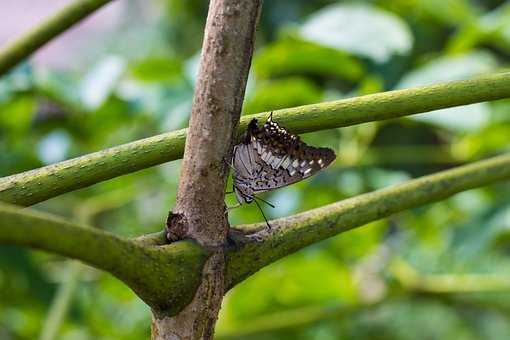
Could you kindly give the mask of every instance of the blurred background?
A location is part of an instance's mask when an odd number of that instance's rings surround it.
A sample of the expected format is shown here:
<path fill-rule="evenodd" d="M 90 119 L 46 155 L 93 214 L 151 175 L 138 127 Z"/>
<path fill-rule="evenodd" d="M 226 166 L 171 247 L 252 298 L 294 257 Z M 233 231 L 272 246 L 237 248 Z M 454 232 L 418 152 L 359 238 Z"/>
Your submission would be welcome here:
<path fill-rule="evenodd" d="M 217 329 L 217 339 L 510 339 L 510 183 L 502 183 L 456 195 L 445 201 L 408 211 L 313 245 L 266 268 L 233 289 L 225 298 Z M 0 80 L 0 176 L 5 176 L 187 126 L 208 2 L 195 0 L 114 1 L 40 50 L 28 61 Z M 264 3 L 243 112 L 247 114 L 457 79 L 463 79 L 507 68 L 510 60 L 510 0 L 376 0 L 370 1 L 278 0 Z M 327 170 L 308 180 L 263 196 L 278 207 L 265 209 L 271 218 L 289 215 L 440 170 L 510 151 L 510 99 L 455 108 L 406 118 L 306 134 L 304 141 L 336 149 L 338 160 Z M 0 245 L 0 340 L 37 339 L 42 331 L 51 335 L 51 326 L 60 325 L 58 336 L 43 339 L 149 339 L 150 311 L 126 286 L 107 274 L 51 254 Z M 174 201 L 180 169 L 180 160 L 134 173 L 55 198 L 34 207 L 129 237 L 161 230 Z M 0 49 L 70 1 L 1 0 Z M 245 206 L 230 213 L 232 224 L 262 221 L 256 207 Z"/>

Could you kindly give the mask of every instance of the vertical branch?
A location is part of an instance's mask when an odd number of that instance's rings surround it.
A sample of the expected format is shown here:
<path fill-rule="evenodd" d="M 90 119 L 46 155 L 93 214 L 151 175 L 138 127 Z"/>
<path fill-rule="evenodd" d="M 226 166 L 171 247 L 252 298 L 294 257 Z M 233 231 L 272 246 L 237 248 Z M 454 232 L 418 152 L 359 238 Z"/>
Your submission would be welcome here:
<path fill-rule="evenodd" d="M 211 0 L 204 36 L 199 73 L 186 142 L 183 164 L 176 205 L 167 222 L 167 235 L 170 240 L 192 238 L 209 250 L 212 254 L 204 265 L 201 284 L 192 302 L 177 315 L 169 315 L 162 311 L 155 311 L 153 322 L 153 339 L 211 339 L 224 292 L 225 253 L 223 248 L 228 230 L 228 223 L 225 216 L 224 189 L 228 168 L 225 161 L 229 159 L 232 151 L 233 137 L 238 124 L 253 48 L 255 31 L 262 0 Z"/>

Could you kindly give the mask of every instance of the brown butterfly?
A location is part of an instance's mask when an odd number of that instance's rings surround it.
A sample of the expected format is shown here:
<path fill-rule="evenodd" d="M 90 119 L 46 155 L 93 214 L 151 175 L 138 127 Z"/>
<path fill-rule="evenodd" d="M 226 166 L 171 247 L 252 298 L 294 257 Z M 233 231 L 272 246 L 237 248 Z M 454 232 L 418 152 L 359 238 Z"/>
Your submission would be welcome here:
<path fill-rule="evenodd" d="M 328 148 L 319 148 L 308 145 L 300 140 L 299 136 L 292 134 L 272 120 L 272 112 L 267 120 L 260 129 L 257 122 L 254 118 L 249 124 L 246 132 L 242 138 L 241 142 L 234 147 L 232 162 L 233 171 L 233 190 L 240 205 L 244 203 L 250 203 L 259 199 L 256 194 L 276 189 L 295 183 L 313 175 L 330 164 L 336 157 L 334 151 Z"/>

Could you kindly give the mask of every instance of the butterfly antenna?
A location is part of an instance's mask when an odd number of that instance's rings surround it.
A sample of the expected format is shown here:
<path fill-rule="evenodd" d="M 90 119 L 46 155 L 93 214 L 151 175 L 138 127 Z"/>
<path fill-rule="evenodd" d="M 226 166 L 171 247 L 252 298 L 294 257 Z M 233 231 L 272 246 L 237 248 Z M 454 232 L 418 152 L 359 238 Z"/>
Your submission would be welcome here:
<path fill-rule="evenodd" d="M 269 229 L 271 229 L 271 226 L 268 221 L 265 215 L 263 210 L 256 199 L 254 199 L 254 203 L 255 202 L 263 217 Z"/>
<path fill-rule="evenodd" d="M 257 200 L 257 199 L 263 202 L 273 208 L 275 208 L 275 206 L 271 203 L 261 198 L 254 195 L 252 197 L 255 199 L 253 200 Z"/>
<path fill-rule="evenodd" d="M 270 121 L 272 121 L 273 111 L 271 111 L 269 116 L 268 119 Z"/>
<path fill-rule="evenodd" d="M 225 164 L 233 171 L 236 172 L 237 170 L 233 165 L 226 160 L 224 159 Z"/>

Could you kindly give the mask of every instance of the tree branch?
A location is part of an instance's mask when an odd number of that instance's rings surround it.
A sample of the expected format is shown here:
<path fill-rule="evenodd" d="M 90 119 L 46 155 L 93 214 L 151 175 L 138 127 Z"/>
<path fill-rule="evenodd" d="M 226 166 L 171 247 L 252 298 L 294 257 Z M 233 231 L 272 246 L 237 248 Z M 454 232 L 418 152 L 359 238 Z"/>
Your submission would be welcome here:
<path fill-rule="evenodd" d="M 211 252 L 202 271 L 202 281 L 191 303 L 176 315 L 169 315 L 165 313 L 155 313 L 153 319 L 153 339 L 213 339 L 214 328 L 225 290 L 224 285 L 225 253 L 224 246 L 229 228 L 225 213 L 224 190 L 229 169 L 226 161 L 230 158 L 241 111 L 253 50 L 256 27 L 261 7 L 261 0 L 211 0 L 205 30 L 201 59 L 186 144 L 176 204 L 167 221 L 168 239 L 173 240 L 192 238 Z"/>
<path fill-rule="evenodd" d="M 177 131 L 144 139 L 80 157 L 0 179 L 0 200 L 14 204 L 28 206 L 76 189 L 82 188 L 104 180 L 116 177 L 171 160 L 181 158 L 186 136 L 184 129 Z"/>
<path fill-rule="evenodd" d="M 510 153 L 415 179 L 397 185 L 354 197 L 303 213 L 271 221 L 272 228 L 271 232 L 267 232 L 265 223 L 233 226 L 230 235 L 236 246 L 230 248 L 227 254 L 227 264 L 226 285 L 229 289 L 264 267 L 307 246 L 333 236 L 405 210 L 441 200 L 457 193 L 510 178 Z M 138 244 L 148 246 L 157 246 L 165 243 L 163 231 L 158 233 L 149 234 L 134 240 Z"/>
<path fill-rule="evenodd" d="M 153 309 L 176 314 L 190 302 L 200 282 L 200 274 L 207 255 L 197 245 L 190 241 L 177 242 L 166 246 L 164 232 L 148 235 L 129 241 L 100 230 L 79 226 L 49 215 L 0 203 L 0 243 L 12 244 L 45 250 L 80 260 L 95 267 L 109 272 L 126 283 Z M 304 247 L 316 242 L 404 210 L 441 200 L 456 193 L 510 178 L 510 154 L 506 154 L 409 181 L 405 183 L 348 199 L 300 214 L 270 222 L 273 228 L 269 234 L 265 229 L 265 224 L 240 225 L 233 229 L 231 235 L 237 245 L 227 250 L 226 289 L 229 289 L 265 266 Z M 497 279 L 493 285 L 501 285 Z"/>
<path fill-rule="evenodd" d="M 401 286 L 407 290 L 422 293 L 443 294 L 475 292 L 490 292 L 503 291 L 507 292 L 510 288 L 510 276 L 498 274 L 463 274 L 457 273 L 435 274 L 424 274 L 420 273 L 408 263 L 401 259 L 392 262 L 389 269 Z"/>
<path fill-rule="evenodd" d="M 365 122 L 389 119 L 455 106 L 510 97 L 510 73 L 500 73 L 469 80 L 451 82 L 403 90 L 393 91 L 330 102 L 310 105 L 275 111 L 274 116 L 277 121 L 295 133 L 300 133 L 353 125 Z M 126 144 L 41 168 L 6 177 L 0 179 L 0 200 L 20 205 L 28 206 L 62 194 L 122 175 L 180 158 L 183 152 L 187 129 L 183 129 Z M 246 116 L 241 120 L 238 132 L 244 131 L 248 122 L 253 118 L 266 120 L 267 112 L 254 115 Z"/>
<path fill-rule="evenodd" d="M 510 178 L 510 154 L 506 154 L 416 179 L 401 184 L 358 196 L 292 216 L 272 221 L 272 230 L 268 231 L 263 223 L 257 224 L 236 226 L 232 231 L 232 236 L 239 246 L 228 253 L 227 277 L 226 282 L 229 289 L 265 266 L 306 246 L 373 221 L 386 217 L 398 212 L 433 202 L 441 200 L 456 193 L 492 183 L 501 180 Z"/>
<path fill-rule="evenodd" d="M 46 314 L 46 318 L 41 328 L 39 340 L 52 340 L 58 338 L 60 328 L 66 317 L 73 300 L 74 294 L 78 287 L 84 265 L 70 260 L 65 265 L 67 274 L 64 280 L 60 284 Z M 140 191 L 131 186 L 127 186 L 100 194 L 81 201 L 80 204 L 74 207 L 72 215 L 80 224 L 93 225 L 96 217 L 100 214 L 119 207 L 133 200 Z M 143 187 L 143 183 L 139 183 L 139 187 Z"/>
<path fill-rule="evenodd" d="M 75 24 L 89 15 L 102 6 L 113 0 L 75 0 L 75 1 L 55 14 L 14 42 L 0 51 L 0 77 L 23 60 L 52 39 L 68 29 Z"/>
<path fill-rule="evenodd" d="M 51 215 L 20 208 L 15 206 L 0 203 L 0 244 L 13 244 L 48 251 L 76 259 L 112 274 L 124 282 L 143 300 L 155 310 L 164 310 L 175 313 L 183 308 L 190 302 L 200 281 L 200 272 L 207 254 L 197 245 L 190 241 L 182 242 L 159 247 L 144 247 L 137 243 L 94 228 L 77 225 Z"/>

